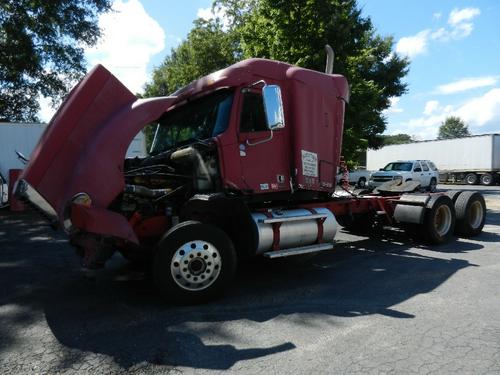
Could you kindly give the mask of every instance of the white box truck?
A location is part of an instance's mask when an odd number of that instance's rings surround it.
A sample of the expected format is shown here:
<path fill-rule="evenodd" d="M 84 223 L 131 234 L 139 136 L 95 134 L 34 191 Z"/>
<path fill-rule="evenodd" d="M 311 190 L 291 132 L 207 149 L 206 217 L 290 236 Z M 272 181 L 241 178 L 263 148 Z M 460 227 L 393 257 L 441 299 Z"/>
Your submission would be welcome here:
<path fill-rule="evenodd" d="M 441 182 L 476 184 L 490 185 L 496 182 L 500 182 L 500 134 L 485 134 L 460 138 L 417 142 L 405 144 L 386 146 L 377 150 L 368 149 L 367 154 L 367 168 L 371 170 L 378 170 L 390 162 L 399 160 L 418 159 L 427 159 L 433 161 L 438 168 Z"/>
<path fill-rule="evenodd" d="M 41 123 L 14 123 L 0 122 L 0 207 L 7 202 L 7 187 L 10 169 L 22 169 L 25 164 L 17 157 L 16 150 L 29 158 L 43 132 L 45 131 L 47 124 Z M 126 154 L 126 158 L 141 157 L 145 157 L 147 153 L 146 154 L 145 135 L 140 131 L 133 140 Z"/>

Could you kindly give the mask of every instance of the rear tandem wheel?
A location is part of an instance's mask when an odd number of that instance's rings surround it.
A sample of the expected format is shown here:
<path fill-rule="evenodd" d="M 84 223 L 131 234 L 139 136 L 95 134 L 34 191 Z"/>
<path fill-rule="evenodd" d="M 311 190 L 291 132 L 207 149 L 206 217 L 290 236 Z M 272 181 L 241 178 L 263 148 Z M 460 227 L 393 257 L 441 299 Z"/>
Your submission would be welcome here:
<path fill-rule="evenodd" d="M 453 234 L 456 219 L 455 210 L 453 203 L 449 196 L 445 195 L 433 195 L 427 203 L 422 224 L 408 224 L 405 226 L 405 230 L 409 236 L 418 241 L 422 241 L 429 244 L 433 244 L 437 245 L 449 242 Z"/>
<path fill-rule="evenodd" d="M 461 193 L 455 201 L 456 219 L 456 225 L 455 232 L 458 236 L 467 237 L 475 236 L 481 233 L 485 223 L 486 209 L 484 197 L 479 193 L 466 191 Z"/>

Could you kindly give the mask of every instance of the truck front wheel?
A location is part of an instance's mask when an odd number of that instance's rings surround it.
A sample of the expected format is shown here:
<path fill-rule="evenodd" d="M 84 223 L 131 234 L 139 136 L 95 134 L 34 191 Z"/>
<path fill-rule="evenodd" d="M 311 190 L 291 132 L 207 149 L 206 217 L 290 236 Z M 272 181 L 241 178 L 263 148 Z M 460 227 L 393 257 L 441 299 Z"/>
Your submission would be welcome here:
<path fill-rule="evenodd" d="M 186 221 L 169 230 L 160 243 L 155 256 L 153 268 L 155 281 L 161 292 L 167 299 L 182 303 L 192 304 L 205 302 L 215 298 L 220 295 L 233 279 L 236 268 L 236 253 L 229 237 L 221 230 L 214 226 L 193 221 Z"/>

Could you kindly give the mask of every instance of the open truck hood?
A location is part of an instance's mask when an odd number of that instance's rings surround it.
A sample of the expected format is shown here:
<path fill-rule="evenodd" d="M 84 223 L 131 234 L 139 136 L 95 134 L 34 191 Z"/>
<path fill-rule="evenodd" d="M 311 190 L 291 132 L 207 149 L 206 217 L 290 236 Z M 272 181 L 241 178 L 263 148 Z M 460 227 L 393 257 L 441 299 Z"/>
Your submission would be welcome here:
<path fill-rule="evenodd" d="M 75 193 L 86 192 L 92 198 L 92 206 L 81 210 L 79 222 L 92 232 L 116 236 L 137 243 L 137 239 L 125 217 L 106 209 L 110 204 L 124 189 L 123 167 L 126 150 L 137 133 L 145 126 L 158 118 L 176 101 L 176 97 L 167 97 L 138 100 L 121 82 L 102 66 L 98 65 L 75 87 L 54 116 L 35 149 L 16 189 L 17 194 L 32 200 L 45 201 L 44 207 L 40 207 L 56 221 L 62 224 L 65 209 Z"/>

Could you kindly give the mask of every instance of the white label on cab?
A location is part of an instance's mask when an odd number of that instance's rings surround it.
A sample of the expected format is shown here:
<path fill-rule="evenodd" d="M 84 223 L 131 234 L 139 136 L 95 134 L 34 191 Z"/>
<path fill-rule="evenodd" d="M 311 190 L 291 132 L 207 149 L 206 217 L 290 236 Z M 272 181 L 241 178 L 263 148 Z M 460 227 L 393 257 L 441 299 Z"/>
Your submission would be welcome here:
<path fill-rule="evenodd" d="M 309 151 L 301 150 L 302 160 L 302 174 L 305 176 L 314 177 L 318 177 L 318 161 L 317 154 Z"/>

